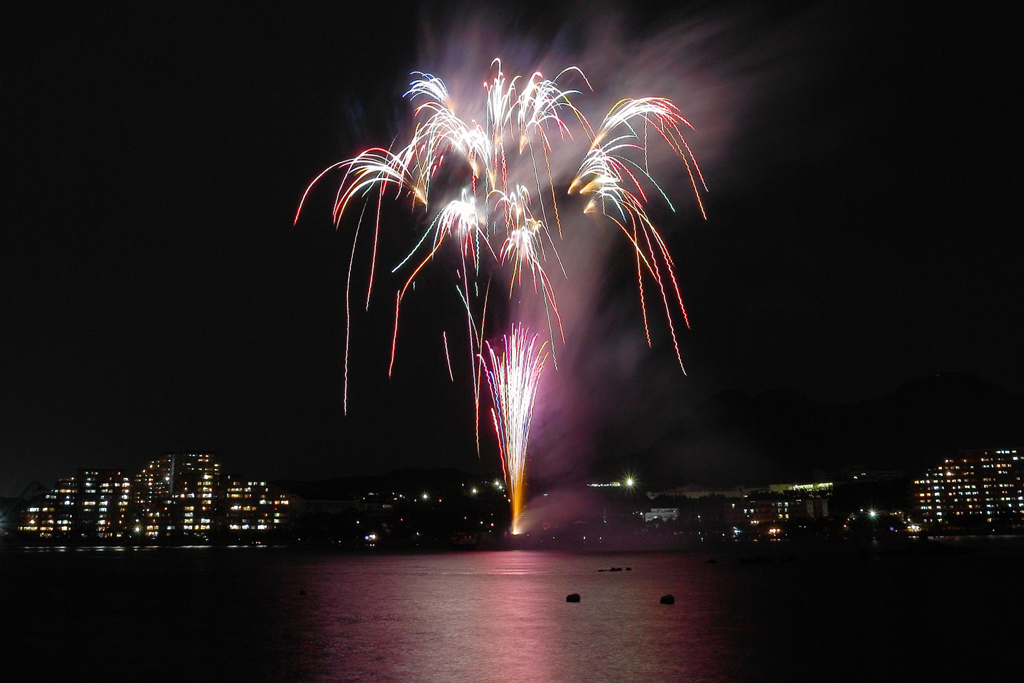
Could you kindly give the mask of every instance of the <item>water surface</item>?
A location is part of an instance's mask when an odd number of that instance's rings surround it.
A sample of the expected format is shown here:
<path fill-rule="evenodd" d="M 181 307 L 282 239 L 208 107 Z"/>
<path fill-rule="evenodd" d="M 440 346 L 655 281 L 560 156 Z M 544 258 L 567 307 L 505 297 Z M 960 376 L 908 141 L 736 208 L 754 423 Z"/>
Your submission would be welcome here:
<path fill-rule="evenodd" d="M 0 552 L 3 670 L 28 672 L 17 681 L 74 679 L 228 681 L 620 681 L 957 680 L 1000 672 L 1024 674 L 1019 654 L 1024 553 L 1010 546 L 974 554 L 876 555 L 773 547 L 769 552 L 727 548 L 711 552 L 608 554 L 564 554 L 539 551 L 471 552 L 428 555 L 358 556 L 259 548 L 67 549 Z M 660 596 L 672 593 L 675 605 L 659 605 Z M 581 603 L 566 603 L 568 593 L 580 593 Z"/>

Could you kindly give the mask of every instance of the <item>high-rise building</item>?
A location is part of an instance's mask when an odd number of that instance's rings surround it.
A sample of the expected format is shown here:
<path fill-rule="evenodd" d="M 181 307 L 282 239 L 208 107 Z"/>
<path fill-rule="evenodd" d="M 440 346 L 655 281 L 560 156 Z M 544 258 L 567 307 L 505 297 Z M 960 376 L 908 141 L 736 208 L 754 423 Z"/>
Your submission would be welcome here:
<path fill-rule="evenodd" d="M 135 533 L 151 538 L 182 535 L 195 535 L 206 536 L 216 528 L 219 505 L 223 496 L 220 462 L 211 454 L 168 454 L 150 462 L 135 477 L 132 488 L 132 513 Z"/>
<path fill-rule="evenodd" d="M 131 489 L 131 514 L 133 522 L 133 533 L 148 537 L 156 537 L 165 532 L 169 522 L 173 486 L 172 482 L 173 458 L 167 456 L 149 462 L 141 471 L 134 476 Z"/>
<path fill-rule="evenodd" d="M 119 538 L 128 533 L 129 477 L 120 470 L 105 469 L 79 470 L 77 477 L 78 487 L 77 513 L 75 526 L 76 532 L 84 536 L 102 539 Z"/>
<path fill-rule="evenodd" d="M 70 534 L 73 526 L 74 512 L 78 487 L 74 477 L 59 480 L 51 490 L 30 502 L 23 512 L 19 531 L 38 534 L 41 539 Z"/>
<path fill-rule="evenodd" d="M 913 519 L 924 524 L 950 527 L 967 526 L 978 523 L 1020 522 L 1024 517 L 1024 455 L 1017 449 L 986 449 L 982 450 L 961 451 L 956 457 L 944 460 L 942 464 L 929 470 L 920 478 L 913 481 L 911 488 L 911 514 Z"/>
<path fill-rule="evenodd" d="M 37 534 L 42 538 L 66 537 L 108 539 L 123 537 L 127 530 L 127 510 L 129 499 L 129 478 L 119 470 L 103 469 L 89 470 L 80 470 L 76 476 L 59 480 L 53 489 L 34 500 L 26 507 L 19 527 L 20 531 Z"/>
<path fill-rule="evenodd" d="M 121 539 L 208 538 L 217 533 L 236 535 L 262 534 L 291 529 L 296 498 L 269 483 L 222 476 L 220 462 L 209 453 L 174 453 L 152 460 L 134 477 L 114 469 L 83 469 L 74 477 L 59 480 L 53 489 L 30 500 L 22 513 L 19 531 L 46 539 L 94 539 L 107 541 Z"/>

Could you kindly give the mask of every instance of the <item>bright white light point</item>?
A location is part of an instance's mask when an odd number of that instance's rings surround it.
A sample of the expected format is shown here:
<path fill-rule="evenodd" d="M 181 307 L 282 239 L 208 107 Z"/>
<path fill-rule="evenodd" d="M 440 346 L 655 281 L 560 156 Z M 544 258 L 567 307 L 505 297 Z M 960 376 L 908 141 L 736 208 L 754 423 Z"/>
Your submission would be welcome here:
<path fill-rule="evenodd" d="M 472 494 L 477 494 L 477 489 L 475 488 L 474 487 L 471 491 Z"/>
<path fill-rule="evenodd" d="M 631 478 L 627 478 L 625 482 L 626 486 L 628 487 L 632 487 L 635 481 Z"/>
<path fill-rule="evenodd" d="M 423 494 L 422 495 L 422 499 L 426 500 L 428 499 L 428 495 L 429 494 L 425 493 Z"/>

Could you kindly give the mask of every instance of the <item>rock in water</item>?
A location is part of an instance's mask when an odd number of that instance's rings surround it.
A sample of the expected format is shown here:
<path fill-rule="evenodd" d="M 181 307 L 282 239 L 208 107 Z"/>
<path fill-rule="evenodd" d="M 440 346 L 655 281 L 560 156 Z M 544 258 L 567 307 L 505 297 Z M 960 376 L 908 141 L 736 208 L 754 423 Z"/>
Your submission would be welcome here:
<path fill-rule="evenodd" d="M 674 604 L 675 600 L 672 594 L 661 596 L 660 601 L 661 604 L 670 605 Z"/>
<path fill-rule="evenodd" d="M 579 593 L 573 593 L 566 596 L 566 602 L 573 603 L 579 603 L 581 599 Z"/>

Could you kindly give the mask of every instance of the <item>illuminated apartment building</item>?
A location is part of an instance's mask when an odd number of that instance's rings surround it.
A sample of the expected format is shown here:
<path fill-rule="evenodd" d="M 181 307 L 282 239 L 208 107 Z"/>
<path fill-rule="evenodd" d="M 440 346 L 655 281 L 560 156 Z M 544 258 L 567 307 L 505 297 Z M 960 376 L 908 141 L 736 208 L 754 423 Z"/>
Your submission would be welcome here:
<path fill-rule="evenodd" d="M 77 476 L 78 490 L 77 511 L 75 527 L 76 532 L 84 536 L 103 539 L 120 538 L 128 532 L 128 514 L 130 478 L 120 470 L 104 469 L 95 470 L 80 470 Z"/>
<path fill-rule="evenodd" d="M 739 502 L 725 502 L 724 522 L 734 525 L 749 525 L 754 527 L 802 519 L 820 519 L 829 517 L 828 499 L 823 497 L 802 497 L 775 495 L 770 494 L 745 498 Z"/>
<path fill-rule="evenodd" d="M 126 530 L 129 483 L 128 477 L 118 470 L 80 470 L 76 476 L 59 480 L 54 488 L 29 504 L 23 514 L 19 530 L 39 535 L 42 538 L 71 537 L 108 539 L 122 537 Z"/>
<path fill-rule="evenodd" d="M 236 534 L 263 533 L 271 531 L 290 529 L 292 522 L 292 498 L 289 494 L 282 492 L 275 486 L 269 485 L 265 482 L 246 481 L 229 477 L 226 486 L 226 499 L 225 522 L 228 532 Z"/>
<path fill-rule="evenodd" d="M 18 532 L 23 532 L 35 534 L 45 538 L 52 535 L 52 516 L 49 516 L 45 500 L 49 493 L 42 496 L 34 498 L 23 510 L 18 528 Z"/>
<path fill-rule="evenodd" d="M 991 523 L 1006 520 L 1021 520 L 1024 516 L 1024 456 L 1016 449 L 961 451 L 957 457 L 946 459 L 940 466 L 931 469 L 911 484 L 912 518 L 925 524 L 955 526 L 977 522 Z"/>
<path fill-rule="evenodd" d="M 159 536 L 168 524 L 172 488 L 171 477 L 171 460 L 166 457 L 149 462 L 133 479 L 131 490 L 131 511 L 135 534 L 150 537 Z"/>
<path fill-rule="evenodd" d="M 136 534 L 152 538 L 183 535 L 206 535 L 215 529 L 220 500 L 224 496 L 221 481 L 221 464 L 210 454 L 168 454 L 150 462 L 135 477 L 132 488 L 132 515 Z"/>
<path fill-rule="evenodd" d="M 59 480 L 52 489 L 30 503 L 23 513 L 19 531 L 37 534 L 42 538 L 49 538 L 70 534 L 74 524 L 74 515 L 78 489 L 77 480 L 73 477 Z"/>
<path fill-rule="evenodd" d="M 21 516 L 18 531 L 45 539 L 101 539 L 107 541 L 121 539 L 208 539 L 219 531 L 237 535 L 259 534 L 291 528 L 296 498 L 265 482 L 223 477 L 220 463 L 211 453 L 166 454 L 150 462 L 133 478 L 116 469 L 81 469 L 75 477 L 59 480 L 53 489 L 30 499 Z"/>

